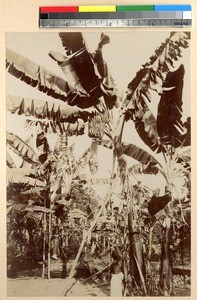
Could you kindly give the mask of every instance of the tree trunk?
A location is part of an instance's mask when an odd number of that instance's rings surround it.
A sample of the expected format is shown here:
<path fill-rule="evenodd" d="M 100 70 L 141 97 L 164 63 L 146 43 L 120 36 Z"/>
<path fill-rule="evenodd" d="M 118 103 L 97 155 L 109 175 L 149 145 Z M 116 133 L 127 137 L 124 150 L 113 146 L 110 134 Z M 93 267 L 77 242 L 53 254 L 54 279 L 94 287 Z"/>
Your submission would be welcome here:
<path fill-rule="evenodd" d="M 166 216 L 166 224 L 164 228 L 163 229 L 163 236 L 161 254 L 161 260 L 160 279 L 160 291 L 162 295 L 167 296 L 171 296 L 173 292 L 173 280 L 172 269 L 170 251 L 170 237 L 171 221 L 170 217 Z"/>

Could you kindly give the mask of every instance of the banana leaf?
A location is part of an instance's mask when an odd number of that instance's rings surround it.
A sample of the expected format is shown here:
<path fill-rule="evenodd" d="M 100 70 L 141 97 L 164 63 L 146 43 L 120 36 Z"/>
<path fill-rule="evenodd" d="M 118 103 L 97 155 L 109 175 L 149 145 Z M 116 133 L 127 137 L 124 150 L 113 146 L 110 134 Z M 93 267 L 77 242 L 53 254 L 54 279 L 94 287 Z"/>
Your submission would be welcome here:
<path fill-rule="evenodd" d="M 31 188 L 31 189 L 21 192 L 21 194 L 29 195 L 30 194 L 36 194 L 40 192 L 49 188 L 49 186 L 45 186 L 43 187 Z"/>
<path fill-rule="evenodd" d="M 6 152 L 6 163 L 9 168 L 16 168 L 16 165 L 12 158 L 9 154 L 7 150 Z"/>
<path fill-rule="evenodd" d="M 190 148 L 185 150 L 184 148 L 181 148 L 177 154 L 177 160 L 179 160 L 179 159 L 184 162 L 189 163 L 191 160 L 191 150 Z"/>
<path fill-rule="evenodd" d="M 78 107 L 89 107 L 95 105 L 100 102 L 98 98 L 102 96 L 103 92 L 100 86 L 100 83 L 102 80 L 100 75 L 95 67 L 94 62 L 91 56 L 87 51 L 86 48 L 84 48 L 67 57 L 62 55 L 56 52 L 52 51 L 49 52 L 49 56 L 55 60 L 65 74 L 67 79 L 69 83 L 73 85 L 80 94 L 83 95 L 86 102 L 83 101 L 78 103 Z M 74 106 L 74 99 L 73 104 Z"/>
<path fill-rule="evenodd" d="M 50 51 L 49 55 L 56 61 L 68 78 L 70 78 L 72 85 L 76 87 L 82 93 L 87 92 L 90 96 L 90 100 L 87 99 L 87 103 L 82 102 L 77 104 L 80 107 L 86 107 L 98 104 L 99 102 L 98 97 L 104 96 L 105 101 L 107 106 L 111 109 L 114 105 L 117 99 L 117 89 L 111 76 L 109 72 L 108 67 L 102 56 L 102 47 L 106 44 L 110 42 L 110 40 L 108 36 L 102 33 L 98 46 L 96 50 L 93 54 L 88 53 L 81 33 L 59 33 L 60 36 L 64 47 L 65 47 L 67 56 L 62 56 L 61 54 Z"/>
<path fill-rule="evenodd" d="M 75 70 L 70 61 L 73 56 L 74 55 L 66 56 L 54 51 L 49 51 L 49 55 L 53 60 L 57 62 L 58 65 L 62 70 L 66 76 L 66 77 L 68 81 L 77 91 L 83 95 L 88 97 L 89 95 L 83 87 L 80 82 L 80 79 L 75 71 Z M 80 51 L 82 51 L 81 49 Z M 78 52 L 77 53 L 78 55 Z"/>
<path fill-rule="evenodd" d="M 150 163 L 152 163 L 157 164 L 158 162 L 154 157 L 144 150 L 140 148 L 133 144 L 129 144 L 123 143 L 122 144 L 118 150 L 121 152 L 118 152 L 122 155 L 123 154 L 133 158 L 141 163 L 145 164 Z"/>
<path fill-rule="evenodd" d="M 70 90 L 68 84 L 62 78 L 58 77 L 53 73 L 42 67 L 30 60 L 8 48 L 6 50 L 6 67 L 9 73 L 20 79 L 30 85 L 39 89 L 55 98 L 61 99 L 65 101 L 67 100 L 67 95 Z"/>
<path fill-rule="evenodd" d="M 37 171 L 35 171 L 32 169 L 30 169 L 14 168 L 12 169 L 8 169 L 6 173 L 6 178 L 8 183 L 21 183 L 27 184 L 34 187 L 41 187 L 46 185 L 46 183 L 45 182 L 35 178 L 29 177 L 33 175 L 35 176 L 37 173 Z"/>
<path fill-rule="evenodd" d="M 185 169 L 185 170 L 190 171 L 191 171 L 191 149 L 187 149 L 186 151 L 185 148 L 180 148 L 180 149 L 177 150 L 182 150 L 184 149 L 184 150 L 185 151 L 180 151 L 177 153 L 176 160 L 177 163 L 182 165 Z"/>
<path fill-rule="evenodd" d="M 163 90 L 160 101 L 158 107 L 157 124 L 157 128 L 162 144 L 168 145 L 168 144 L 176 148 L 180 146 L 184 146 L 183 138 L 185 134 L 182 119 L 182 101 L 183 81 L 185 70 L 184 72 L 184 67 L 182 64 L 177 70 L 173 72 L 169 72 L 163 85 Z"/>
<path fill-rule="evenodd" d="M 40 153 L 39 158 L 38 158 L 41 163 L 44 163 L 47 159 L 49 152 L 49 144 L 47 139 L 43 131 L 42 131 L 38 133 L 37 132 L 36 142 L 36 146 L 38 150 Z"/>
<path fill-rule="evenodd" d="M 85 98 L 78 94 L 72 86 L 66 81 L 60 77 L 56 76 L 56 74 L 52 72 L 30 60 L 8 48 L 6 50 L 6 68 L 10 74 L 31 86 L 35 87 L 39 90 L 56 99 L 58 99 L 68 103 L 69 104 L 73 105 L 73 101 L 77 101 L 80 102 L 81 98 Z"/>
<path fill-rule="evenodd" d="M 82 33 L 78 32 L 62 32 L 58 34 L 61 40 L 63 46 L 65 50 L 67 55 L 70 55 L 85 47 L 85 43 L 83 38 Z"/>
<path fill-rule="evenodd" d="M 68 136 L 79 135 L 83 135 L 85 127 L 84 123 L 85 122 L 81 119 L 79 117 L 75 123 L 71 122 L 56 122 L 52 120 L 48 120 L 44 119 L 43 120 L 37 119 L 33 118 L 35 119 L 28 119 L 26 120 L 27 126 L 28 127 L 30 128 L 34 126 L 39 126 L 40 130 L 41 129 L 46 133 L 56 133 L 60 135 L 64 134 L 65 132 Z"/>
<path fill-rule="evenodd" d="M 136 174 L 149 174 L 156 175 L 158 172 L 158 168 L 156 164 L 152 162 L 150 162 L 146 164 L 136 164 L 129 168 L 128 171 L 129 173 Z"/>
<path fill-rule="evenodd" d="M 76 120 L 74 119 L 78 118 L 78 116 L 82 115 L 83 111 L 79 108 L 74 106 L 70 106 L 67 104 L 61 101 L 56 100 L 56 101 L 51 102 L 47 101 L 44 101 L 40 99 L 35 99 L 23 97 L 20 97 L 9 95 L 6 98 L 6 109 L 12 113 L 16 113 L 20 115 L 24 114 L 26 116 L 34 116 L 38 118 L 46 118 L 51 119 L 55 121 L 64 121 L 68 118 Z"/>
<path fill-rule="evenodd" d="M 108 66 L 106 62 L 103 58 L 102 50 L 103 46 L 109 43 L 110 43 L 110 39 L 106 34 L 102 33 L 101 32 L 100 40 L 98 46 L 96 50 L 92 55 L 95 65 L 99 73 L 102 78 L 102 88 L 104 92 L 104 97 L 106 105 L 109 109 L 113 108 L 116 103 L 118 92 L 117 85 L 116 87 L 115 82 L 110 73 L 109 70 Z"/>
<path fill-rule="evenodd" d="M 169 135 L 170 128 L 166 133 L 166 129 L 162 130 L 165 126 L 168 126 L 166 120 L 168 120 L 167 114 L 166 112 L 165 117 L 161 118 L 163 114 L 162 109 L 167 110 L 164 98 L 165 91 L 163 91 L 162 101 L 160 103 L 158 110 L 158 114 L 162 114 L 156 120 L 149 108 L 147 102 L 153 101 L 150 96 L 150 91 L 155 90 L 159 95 L 161 91 L 161 86 L 162 84 L 164 89 L 166 86 L 167 75 L 169 78 L 171 73 L 169 66 L 171 65 L 181 57 L 181 48 L 187 48 L 189 45 L 189 40 L 190 36 L 186 33 L 176 32 L 171 34 L 170 37 L 156 50 L 154 55 L 150 59 L 136 75 L 136 77 L 129 83 L 127 92 L 121 108 L 123 113 L 125 113 L 126 120 L 131 119 L 133 120 L 137 131 L 142 140 L 154 151 L 160 152 L 160 151 L 164 152 L 165 150 L 162 144 L 171 143 Z M 176 107 L 174 104 L 175 114 L 178 118 L 175 124 L 179 129 L 182 125 L 180 121 L 180 103 Z M 188 145 L 188 139 L 185 135 L 184 137 L 182 132 L 173 144 L 179 145 L 184 142 L 183 138 L 185 138 Z M 177 131 L 174 125 L 173 128 L 174 132 Z M 161 136 L 161 143 L 160 141 L 160 134 Z M 158 124 L 158 120 L 159 118 L 159 126 Z M 176 101 L 180 102 L 180 100 Z"/>
<path fill-rule="evenodd" d="M 38 157 L 37 153 L 26 143 L 20 138 L 18 136 L 11 133 L 7 132 L 6 137 L 7 143 L 7 147 L 10 149 L 24 160 L 35 165 L 37 165 L 39 164 Z"/>
<path fill-rule="evenodd" d="M 165 208 L 167 204 L 171 201 L 171 197 L 170 194 L 166 194 L 162 196 L 157 196 L 153 195 L 151 198 L 150 202 L 148 204 L 148 210 L 151 216 L 155 215 L 157 213 L 161 210 Z"/>
<path fill-rule="evenodd" d="M 50 213 L 54 213 L 54 210 L 40 206 L 29 205 L 25 204 L 15 204 L 11 207 L 15 210 L 17 210 L 21 212 L 41 212 Z"/>
<path fill-rule="evenodd" d="M 88 185 L 92 186 L 93 185 L 97 185 L 110 184 L 112 181 L 112 179 L 108 178 L 94 178 L 90 179 L 84 179 L 83 181 L 83 179 L 79 181 L 80 184 L 80 182 L 85 184 Z"/>

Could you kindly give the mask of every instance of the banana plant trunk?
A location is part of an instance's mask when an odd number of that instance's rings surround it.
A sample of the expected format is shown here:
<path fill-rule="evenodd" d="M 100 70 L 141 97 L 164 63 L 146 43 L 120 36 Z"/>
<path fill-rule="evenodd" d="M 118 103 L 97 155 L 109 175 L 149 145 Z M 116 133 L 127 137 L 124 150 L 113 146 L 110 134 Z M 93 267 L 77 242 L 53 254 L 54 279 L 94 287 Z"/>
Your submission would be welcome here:
<path fill-rule="evenodd" d="M 51 211 L 48 215 L 48 279 L 50 279 L 51 269 L 51 218 L 52 220 L 51 215 Z"/>
<path fill-rule="evenodd" d="M 129 249 L 130 263 L 130 274 L 132 279 L 133 285 L 133 286 L 137 285 L 137 286 L 142 288 L 144 292 L 145 296 L 147 294 L 145 280 L 146 273 L 145 268 L 145 266 L 143 254 L 143 250 L 140 235 L 139 229 L 135 226 L 133 224 L 133 208 L 132 199 L 130 199 L 129 204 L 128 223 L 129 239 L 130 245 Z"/>
<path fill-rule="evenodd" d="M 83 249 L 85 244 L 86 240 L 90 234 L 97 223 L 106 205 L 110 200 L 110 198 L 113 192 L 116 185 L 117 179 L 118 178 L 115 178 L 107 193 L 103 200 L 103 202 L 100 208 L 90 226 L 90 227 L 85 234 L 78 250 L 78 252 L 73 263 L 68 277 L 64 288 L 60 295 L 58 296 L 66 296 L 68 291 L 70 288 L 72 284 L 71 281 L 75 273 L 77 265 L 81 255 Z"/>
<path fill-rule="evenodd" d="M 44 212 L 43 217 L 43 258 L 42 273 L 42 279 L 44 279 L 45 275 L 45 268 L 46 252 L 46 212 Z M 46 200 L 44 206 L 45 208 L 46 206 Z"/>
<path fill-rule="evenodd" d="M 171 225 L 171 221 L 170 217 L 166 216 L 166 225 L 163 229 L 163 237 L 161 251 L 161 259 L 160 278 L 160 291 L 162 295 L 167 296 L 171 296 L 173 293 L 173 279 L 172 268 L 170 248 L 170 239 Z"/>
<path fill-rule="evenodd" d="M 138 285 L 136 286 L 141 286 L 146 294 L 145 279 L 145 273 L 146 275 L 142 246 L 140 238 L 140 233 L 132 227 L 132 216 L 129 212 L 128 221 L 129 236 L 130 246 L 129 254 L 130 258 L 130 269 L 131 277 L 134 281 L 134 283 Z"/>

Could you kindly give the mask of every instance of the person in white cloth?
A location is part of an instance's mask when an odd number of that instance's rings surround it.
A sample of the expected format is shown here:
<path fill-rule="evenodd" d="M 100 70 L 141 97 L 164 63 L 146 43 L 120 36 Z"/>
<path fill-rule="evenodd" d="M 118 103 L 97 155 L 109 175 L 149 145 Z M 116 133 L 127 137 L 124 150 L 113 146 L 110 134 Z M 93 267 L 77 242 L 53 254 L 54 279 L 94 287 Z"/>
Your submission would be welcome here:
<path fill-rule="evenodd" d="M 112 257 L 113 261 L 110 268 L 110 273 L 111 277 L 110 284 L 110 296 L 115 297 L 121 297 L 123 294 L 123 280 L 124 276 L 120 265 L 120 257 L 114 252 L 112 252 Z"/>

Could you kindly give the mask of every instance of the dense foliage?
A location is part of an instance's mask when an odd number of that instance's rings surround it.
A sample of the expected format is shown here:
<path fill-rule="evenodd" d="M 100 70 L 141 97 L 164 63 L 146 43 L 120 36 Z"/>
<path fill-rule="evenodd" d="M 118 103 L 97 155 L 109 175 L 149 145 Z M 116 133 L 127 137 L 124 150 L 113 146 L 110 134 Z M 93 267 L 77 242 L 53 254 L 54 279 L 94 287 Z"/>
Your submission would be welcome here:
<path fill-rule="evenodd" d="M 190 117 L 183 121 L 182 107 L 185 70 L 182 63 L 175 69 L 175 65 L 189 44 L 190 36 L 188 32 L 172 32 L 169 38 L 158 48 L 148 62 L 142 66 L 121 97 L 102 54 L 102 47 L 110 42 L 109 37 L 102 33 L 95 53 L 88 53 L 82 33 L 59 33 L 65 51 L 65 55 L 52 51 L 48 54 L 58 65 L 66 76 L 66 80 L 9 49 L 7 50 L 6 67 L 10 74 L 42 92 L 54 97 L 54 104 L 45 103 L 41 100 L 24 98 L 16 96 L 8 96 L 7 108 L 11 113 L 25 115 L 28 128 L 37 128 L 26 141 L 11 133 L 7 133 L 7 144 L 9 151 L 13 152 L 22 159 L 22 165 L 17 168 L 11 154 L 7 156 L 8 206 L 8 266 L 12 265 L 16 257 L 33 259 L 35 263 L 43 260 L 43 275 L 46 260 L 48 264 L 48 277 L 50 277 L 50 259 L 61 259 L 64 267 L 68 260 L 74 260 L 67 283 L 68 286 L 78 266 L 78 274 L 104 273 L 109 281 L 108 271 L 113 250 L 119 254 L 124 275 L 124 295 L 134 296 L 145 295 L 175 295 L 174 287 L 177 283 L 173 273 L 179 269 L 185 277 L 184 266 L 190 267 L 190 235 L 191 231 L 190 208 Z M 110 178 L 95 178 L 100 166 L 97 157 L 98 148 L 103 146 L 109 149 L 113 160 L 113 164 Z M 67 144 L 71 135 L 88 135 L 92 140 L 91 146 L 77 160 L 74 154 L 74 147 Z M 128 141 L 123 140 L 124 127 L 132 124 L 144 144 L 150 148 L 150 153 Z M 162 190 L 153 190 L 144 184 L 141 176 L 164 177 L 165 185 Z M 103 199 L 95 193 L 96 184 L 106 184 L 110 187 Z M 157 95 L 157 116 L 150 111 L 149 103 L 154 101 L 153 92 Z M 48 140 L 51 133 L 58 135 L 57 144 L 52 149 Z M 138 164 L 130 163 L 130 158 L 135 160 Z M 117 122 L 114 115 L 118 115 Z"/>

